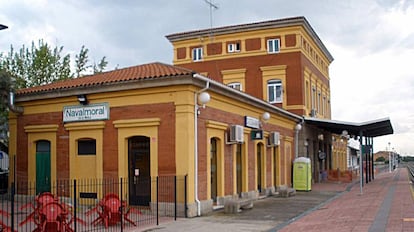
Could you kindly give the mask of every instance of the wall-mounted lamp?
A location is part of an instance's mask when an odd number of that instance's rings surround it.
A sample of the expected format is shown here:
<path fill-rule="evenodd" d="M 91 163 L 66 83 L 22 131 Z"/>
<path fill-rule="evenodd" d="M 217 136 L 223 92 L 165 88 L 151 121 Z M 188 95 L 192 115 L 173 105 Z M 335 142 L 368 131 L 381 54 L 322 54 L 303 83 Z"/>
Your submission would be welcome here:
<path fill-rule="evenodd" d="M 83 105 L 87 105 L 88 104 L 88 100 L 86 95 L 84 94 L 79 95 L 77 96 L 79 103 Z"/>
<path fill-rule="evenodd" d="M 205 92 L 201 92 L 198 96 L 197 100 L 196 107 L 197 114 L 200 114 L 200 110 L 198 109 L 202 108 L 204 109 L 206 104 L 210 101 L 210 97 L 209 93 Z"/>
<path fill-rule="evenodd" d="M 324 135 L 322 133 L 318 135 L 318 140 L 319 140 L 323 141 L 324 139 Z"/>
<path fill-rule="evenodd" d="M 198 96 L 198 103 L 200 104 L 202 108 L 205 108 L 205 104 L 206 104 L 210 101 L 210 97 L 209 93 L 205 92 L 201 92 Z"/>
<path fill-rule="evenodd" d="M 259 127 L 262 128 L 263 128 L 263 123 L 267 122 L 270 118 L 270 113 L 266 112 L 264 112 L 261 117 L 259 123 Z"/>
<path fill-rule="evenodd" d="M 348 138 L 348 131 L 347 130 L 343 130 L 341 134 L 341 137 L 346 138 Z"/>
<path fill-rule="evenodd" d="M 268 112 L 264 112 L 262 115 L 262 120 L 264 121 L 268 121 L 270 118 L 270 114 Z"/>
<path fill-rule="evenodd" d="M 295 127 L 295 131 L 300 131 L 302 128 L 302 126 L 299 122 Z"/>

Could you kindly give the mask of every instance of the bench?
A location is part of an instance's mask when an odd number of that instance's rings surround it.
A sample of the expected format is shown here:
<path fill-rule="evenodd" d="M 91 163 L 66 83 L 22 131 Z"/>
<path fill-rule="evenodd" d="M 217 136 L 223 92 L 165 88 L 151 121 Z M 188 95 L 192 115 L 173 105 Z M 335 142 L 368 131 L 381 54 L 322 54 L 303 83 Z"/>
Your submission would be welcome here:
<path fill-rule="evenodd" d="M 285 185 L 282 185 L 278 187 L 279 196 L 282 197 L 290 197 L 295 195 L 296 194 L 296 190 L 292 188 L 290 188 Z"/>
<path fill-rule="evenodd" d="M 224 205 L 224 209 L 225 213 L 234 213 L 232 214 L 238 213 L 242 211 L 242 209 L 249 209 L 253 208 L 253 199 L 249 199 L 245 198 L 247 199 L 235 199 L 227 200 Z"/>

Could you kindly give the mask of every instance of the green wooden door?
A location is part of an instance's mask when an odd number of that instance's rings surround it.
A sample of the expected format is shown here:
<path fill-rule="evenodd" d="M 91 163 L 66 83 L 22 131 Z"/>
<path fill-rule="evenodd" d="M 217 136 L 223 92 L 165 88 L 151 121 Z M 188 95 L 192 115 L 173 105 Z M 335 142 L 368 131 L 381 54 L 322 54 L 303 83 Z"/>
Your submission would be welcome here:
<path fill-rule="evenodd" d="M 51 190 L 51 172 L 50 149 L 50 143 L 49 141 L 41 140 L 36 143 L 36 194 L 38 194 L 44 192 L 50 192 Z"/>

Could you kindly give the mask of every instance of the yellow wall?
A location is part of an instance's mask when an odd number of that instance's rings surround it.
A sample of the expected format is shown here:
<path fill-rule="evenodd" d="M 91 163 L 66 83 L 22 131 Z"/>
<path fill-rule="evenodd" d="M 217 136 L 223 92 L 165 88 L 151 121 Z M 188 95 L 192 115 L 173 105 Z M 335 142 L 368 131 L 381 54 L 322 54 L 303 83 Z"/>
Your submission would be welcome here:
<path fill-rule="evenodd" d="M 290 186 L 291 185 L 290 180 L 293 161 L 293 137 L 283 136 L 284 147 L 284 151 L 285 161 L 282 165 L 286 168 L 284 170 L 285 174 L 284 177 L 285 177 L 282 181 L 281 179 L 281 184 Z"/>
<path fill-rule="evenodd" d="M 243 69 L 225 70 L 221 71 L 223 78 L 223 84 L 227 85 L 231 83 L 237 82 L 241 84 L 241 91 L 244 91 L 246 87 L 245 84 L 245 76 L 246 70 L 245 68 Z"/>
<path fill-rule="evenodd" d="M 160 118 L 148 118 L 146 119 L 118 120 L 113 122 L 116 129 L 118 129 L 118 174 L 120 178 L 128 178 L 128 138 L 135 136 L 145 136 L 150 138 L 150 176 L 153 177 L 158 176 L 158 127 L 160 124 Z M 152 183 L 151 190 L 151 201 L 155 201 L 156 197 L 156 188 L 155 183 L 151 182 Z M 126 200 L 128 191 L 124 191 Z"/>
<path fill-rule="evenodd" d="M 24 128 L 26 133 L 28 134 L 28 181 L 34 183 L 35 183 L 36 179 L 36 142 L 40 140 L 46 140 L 50 142 L 50 147 L 51 151 L 50 155 L 51 167 L 51 179 L 50 183 L 55 183 L 56 179 L 56 161 L 57 157 L 56 152 L 56 132 L 58 128 L 58 125 L 51 124 L 49 125 L 45 125 L 27 126 Z M 56 189 L 51 188 L 55 191 Z"/>
<path fill-rule="evenodd" d="M 175 102 L 175 133 L 176 175 L 181 176 L 187 175 L 187 196 L 188 202 L 194 202 L 194 116 L 195 92 L 200 90 L 192 85 L 165 87 L 135 91 L 112 92 L 88 95 L 90 104 L 106 102 L 111 108 L 125 106 L 133 104 L 145 104 Z M 91 122 L 73 122 L 64 124 L 65 129 L 69 131 L 70 178 L 84 179 L 93 178 L 103 178 L 103 132 L 107 121 L 93 121 Z M 127 139 L 132 136 L 141 135 L 151 137 L 151 176 L 158 176 L 158 151 L 159 133 L 158 128 L 162 121 L 158 118 L 146 118 L 141 119 L 117 120 L 113 122 L 118 131 L 118 176 L 124 178 L 128 177 L 128 156 Z M 222 110 L 241 116 L 260 118 L 264 112 L 264 110 L 234 99 L 207 90 L 211 96 L 211 100 L 206 107 Z M 214 137 L 220 140 L 218 155 L 218 196 L 224 196 L 225 187 L 224 178 L 224 162 L 225 132 L 229 125 L 211 120 L 207 124 L 207 139 Z M 57 99 L 31 102 L 22 104 L 25 108 L 24 115 L 54 112 L 62 112 L 63 106 L 78 105 L 76 97 L 72 96 Z M 47 125 L 40 126 L 34 125 L 25 128 L 29 135 L 29 145 L 39 139 L 46 139 L 51 141 L 52 147 L 52 178 L 56 179 L 56 136 L 57 124 L 52 131 L 43 132 L 52 129 Z M 95 156 L 77 156 L 77 140 L 82 138 L 92 138 L 96 140 L 97 149 Z M 243 177 L 242 192 L 250 191 L 248 169 L 257 167 L 249 167 L 248 160 L 248 143 L 246 142 L 242 145 L 243 159 Z M 277 113 L 271 113 L 271 117 L 267 123 L 274 124 L 286 129 L 290 130 L 295 126 L 296 122 Z M 15 119 L 10 116 L 11 135 L 10 139 L 11 143 L 10 152 L 16 151 L 16 132 Z M 34 168 L 34 160 L 29 160 L 29 179 L 33 179 L 35 175 Z M 250 140 L 250 129 L 245 128 L 244 135 L 246 141 Z M 263 153 L 264 170 L 268 161 Z M 263 186 L 267 185 L 266 175 L 263 174 Z M 183 202 L 185 197 L 179 194 L 178 201 Z M 234 181 L 234 193 L 237 192 L 235 179 Z M 208 158 L 207 171 L 211 168 Z M 211 152 L 208 144 L 206 153 Z M 29 147 L 29 151 L 33 154 L 33 148 Z M 208 183 L 208 195 L 211 187 Z M 234 165 L 233 172 L 237 171 Z M 234 153 L 232 158 L 236 161 Z M 208 171 L 207 176 L 211 176 Z M 151 192 L 155 194 L 156 190 Z"/>
<path fill-rule="evenodd" d="M 103 130 L 105 126 L 105 121 L 94 121 L 92 122 L 84 122 L 68 123 L 64 125 L 65 129 L 69 131 L 69 152 L 70 170 L 69 174 L 71 179 L 103 179 Z M 85 138 L 96 139 L 96 155 L 78 155 L 78 140 Z"/>
<path fill-rule="evenodd" d="M 330 119 L 331 117 L 330 91 L 329 86 L 327 86 L 318 79 L 320 78 L 307 67 L 304 68 L 304 73 L 305 99 L 306 104 L 305 105 L 306 111 L 306 115 L 310 115 L 312 107 L 312 97 L 314 97 L 314 103 L 313 108 L 317 110 L 316 117 L 321 118 Z M 314 94 L 313 89 L 314 87 L 316 90 L 316 95 L 312 96 Z M 318 99 L 319 97 L 318 93 L 321 93 L 321 99 Z M 320 100 L 320 107 L 318 104 L 319 100 Z M 323 98 L 327 99 L 323 102 Z M 325 107 L 325 111 L 321 110 Z"/>
<path fill-rule="evenodd" d="M 16 171 L 14 167 L 15 167 L 15 157 L 17 160 L 17 121 L 16 114 L 15 114 L 11 112 L 9 114 L 8 122 L 10 135 L 9 136 L 9 170 L 10 168 L 9 177 L 9 186 L 15 178 L 15 173 Z"/>
<path fill-rule="evenodd" d="M 347 165 L 347 139 L 342 137 L 338 135 L 333 135 L 333 139 L 332 162 L 332 166 L 333 170 L 335 170 L 339 169 L 340 171 L 344 171 L 348 170 Z"/>
<path fill-rule="evenodd" d="M 206 121 L 207 133 L 207 142 L 206 140 L 207 148 L 207 155 L 210 156 L 211 146 L 211 139 L 214 138 L 218 139 L 217 144 L 217 196 L 220 197 L 224 196 L 225 192 L 224 179 L 224 174 L 226 170 L 224 168 L 224 148 L 226 140 L 224 136 L 228 126 L 227 124 L 210 120 Z M 207 180 L 211 180 L 211 159 L 207 156 Z M 210 181 L 207 181 L 207 199 L 211 199 L 211 185 Z"/>

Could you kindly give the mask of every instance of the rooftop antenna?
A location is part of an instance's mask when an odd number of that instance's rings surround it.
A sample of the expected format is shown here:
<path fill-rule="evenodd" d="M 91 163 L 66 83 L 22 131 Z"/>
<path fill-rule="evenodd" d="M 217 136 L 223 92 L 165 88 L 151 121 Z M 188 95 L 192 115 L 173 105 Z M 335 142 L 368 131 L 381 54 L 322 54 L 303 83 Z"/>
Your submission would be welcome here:
<path fill-rule="evenodd" d="M 213 11 L 213 7 L 216 10 L 220 8 L 215 4 L 211 1 L 213 0 L 208 1 L 210 0 L 203 0 L 209 5 L 210 9 L 210 27 L 211 31 L 210 34 L 210 38 L 212 38 L 212 34 L 213 22 L 213 17 L 212 13 Z"/>

